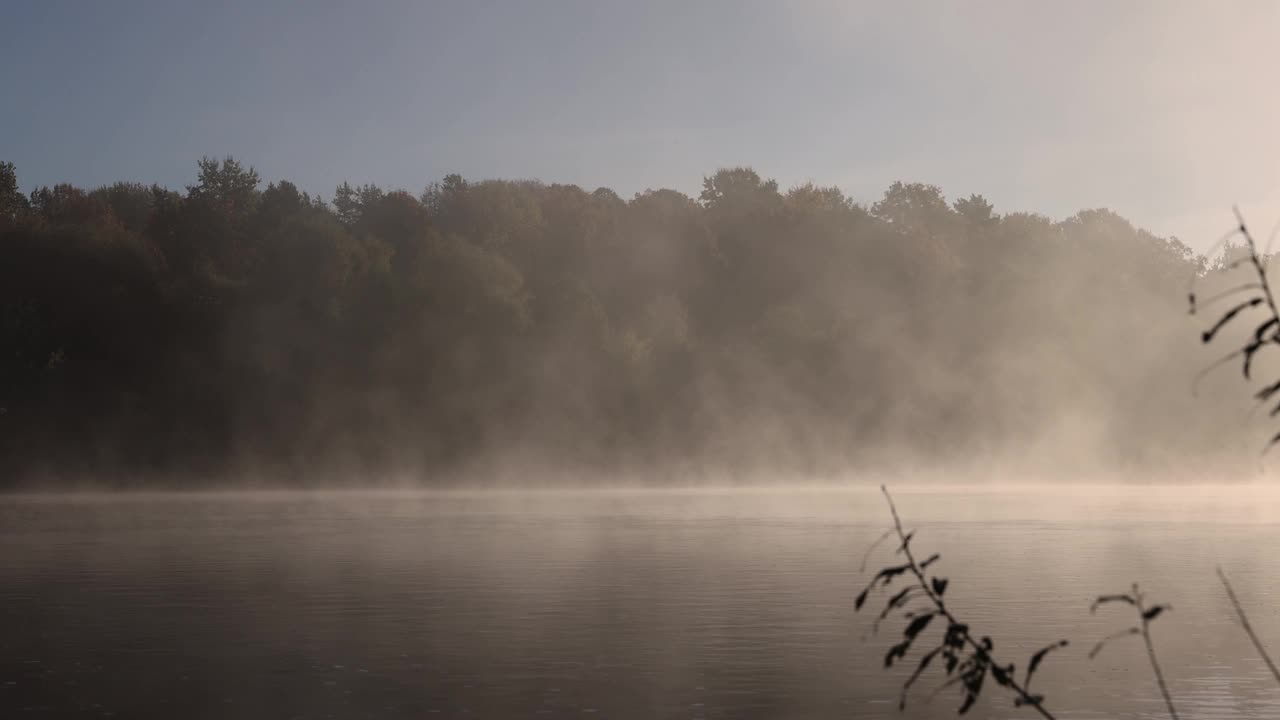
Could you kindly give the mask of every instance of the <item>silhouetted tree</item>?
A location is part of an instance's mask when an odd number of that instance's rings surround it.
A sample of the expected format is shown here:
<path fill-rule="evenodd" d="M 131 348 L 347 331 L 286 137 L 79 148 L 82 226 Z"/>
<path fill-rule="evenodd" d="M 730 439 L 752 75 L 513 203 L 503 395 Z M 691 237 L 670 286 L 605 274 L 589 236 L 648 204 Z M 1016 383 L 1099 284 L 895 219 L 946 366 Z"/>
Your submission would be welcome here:
<path fill-rule="evenodd" d="M 667 189 L 646 190 L 625 201 L 606 188 L 447 176 L 418 195 L 343 182 L 329 205 L 284 179 L 264 184 L 256 171 L 231 157 L 199 161 L 196 182 L 182 192 L 121 182 L 90 191 L 63 184 L 21 195 L 12 164 L 0 164 L 0 405 L 7 408 L 0 458 L 7 479 L 25 471 L 217 474 L 248 466 L 300 477 L 317 468 L 341 473 L 409 468 L 442 472 L 515 450 L 548 461 L 602 466 L 670 461 L 811 470 L 882 463 L 906 453 L 938 464 L 1021 451 L 1080 416 L 1080 425 L 1124 429 L 1087 438 L 1093 460 L 1160 465 L 1210 453 L 1221 444 L 1226 406 L 1207 408 L 1180 390 L 1200 359 L 1179 350 L 1184 319 L 1167 308 L 1208 263 L 1176 239 L 1155 237 L 1106 210 L 1087 210 L 1060 222 L 1030 214 L 1000 214 L 979 194 L 950 203 L 935 185 L 896 182 L 868 209 L 833 188 L 806 184 L 784 191 L 749 168 L 722 169 L 706 177 L 698 199 Z"/>

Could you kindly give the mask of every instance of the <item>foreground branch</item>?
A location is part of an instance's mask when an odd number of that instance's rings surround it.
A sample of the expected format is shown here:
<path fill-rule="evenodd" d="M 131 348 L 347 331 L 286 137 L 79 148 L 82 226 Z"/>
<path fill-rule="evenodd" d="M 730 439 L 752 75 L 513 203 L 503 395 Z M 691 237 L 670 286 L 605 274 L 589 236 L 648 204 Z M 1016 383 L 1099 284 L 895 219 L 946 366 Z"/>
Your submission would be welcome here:
<path fill-rule="evenodd" d="M 1246 297 L 1225 311 L 1213 325 L 1201 334 L 1202 343 L 1210 343 L 1220 331 L 1238 317 L 1256 308 L 1263 308 L 1266 312 L 1261 321 L 1238 349 L 1214 362 L 1197 376 L 1196 383 L 1205 374 L 1225 363 L 1237 359 L 1241 361 L 1244 378 L 1249 381 L 1254 358 L 1262 349 L 1273 345 L 1280 346 L 1280 314 L 1265 266 L 1265 257 L 1259 253 L 1255 240 L 1238 208 L 1233 208 L 1238 226 L 1220 242 L 1226 242 L 1237 233 L 1244 238 L 1247 257 L 1228 262 L 1225 269 L 1230 270 L 1248 262 L 1256 277 L 1256 282 L 1244 283 L 1214 295 L 1198 303 L 1195 291 L 1189 294 L 1190 310 L 1192 314 L 1216 301 L 1237 293 L 1246 293 Z M 1260 405 L 1280 397 L 1280 379 L 1263 387 L 1254 396 Z M 1266 445 L 1266 449 L 1280 442 L 1280 433 L 1276 433 Z M 1269 412 L 1272 417 L 1280 415 L 1280 403 Z"/>
<path fill-rule="evenodd" d="M 1131 594 L 1106 595 L 1098 597 L 1091 607 L 1091 613 L 1095 612 L 1100 605 L 1121 601 L 1134 607 L 1139 617 L 1139 625 L 1127 629 L 1111 635 L 1096 644 L 1089 656 L 1091 660 L 1100 652 L 1107 643 L 1120 637 L 1131 635 L 1141 635 L 1158 686 L 1171 720 L 1180 720 L 1153 646 L 1150 629 L 1150 624 L 1166 610 L 1170 610 L 1171 606 L 1163 605 L 1146 606 L 1138 585 L 1134 582 Z"/>
<path fill-rule="evenodd" d="M 1256 634 L 1231 585 L 1222 569 L 1218 566 L 1217 573 L 1223 586 L 1243 628 L 1259 654 L 1278 683 L 1280 683 L 1280 671 L 1269 655 Z"/>
<path fill-rule="evenodd" d="M 941 656 L 946 662 L 946 674 L 950 677 L 939 690 L 958 683 L 964 688 L 965 698 L 959 710 L 960 715 L 966 713 L 977 699 L 988 674 L 999 684 L 1009 689 L 1015 696 L 1015 705 L 1032 707 L 1043 719 L 1055 720 L 1054 716 L 1044 705 L 1044 696 L 1030 692 L 1030 681 L 1044 657 L 1053 650 L 1065 646 L 1067 641 L 1061 640 L 1039 650 L 1030 659 L 1024 681 L 1016 681 L 1014 664 L 1000 665 L 992 654 L 993 642 L 989 637 L 974 638 L 967 623 L 961 622 L 946 605 L 943 598 L 949 581 L 945 578 L 926 576 L 926 569 L 941 557 L 935 554 L 920 563 L 909 546 L 914 533 L 905 531 L 893 500 L 887 489 L 881 486 L 893 518 L 892 531 L 899 539 L 898 551 L 904 555 L 906 563 L 882 568 L 864 591 L 858 596 L 855 606 L 859 610 L 877 583 L 886 588 L 898 575 L 910 575 L 916 581 L 892 597 L 881 614 L 880 620 L 896 609 L 904 611 L 910 601 L 920 597 L 928 602 L 928 609 L 903 613 L 909 622 L 904 632 L 905 639 L 890 649 L 885 659 L 886 668 L 895 660 L 903 658 L 917 636 L 937 617 L 948 624 L 942 642 L 923 656 L 914 672 L 903 685 L 899 708 L 904 707 L 908 690 L 935 658 Z M 968 657 L 960 658 L 967 651 Z"/>

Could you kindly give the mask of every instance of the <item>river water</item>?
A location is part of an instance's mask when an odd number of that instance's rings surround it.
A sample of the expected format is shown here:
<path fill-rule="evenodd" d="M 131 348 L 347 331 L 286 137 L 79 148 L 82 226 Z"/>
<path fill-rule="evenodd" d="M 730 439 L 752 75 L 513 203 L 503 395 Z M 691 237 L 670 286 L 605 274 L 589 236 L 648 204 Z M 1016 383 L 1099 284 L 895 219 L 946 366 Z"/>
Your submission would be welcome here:
<path fill-rule="evenodd" d="M 883 669 L 884 652 L 901 637 L 901 621 L 872 632 L 873 612 L 854 613 L 853 600 L 878 565 L 895 562 L 891 547 L 880 548 L 860 572 L 863 553 L 889 524 L 877 489 L 835 489 L 542 492 L 292 492 L 0 497 L 0 718 L 891 718 L 952 717 L 961 697 L 953 687 L 931 696 L 945 678 L 929 671 L 898 713 L 898 687 L 920 653 L 913 651 L 903 668 Z M 939 552 L 953 611 L 995 642 L 995 656 L 1022 668 L 1035 648 L 1064 637 L 1073 643 L 1048 658 L 1032 684 L 1060 718 L 1159 718 L 1164 711 L 1139 638 L 1120 638 L 1092 661 L 1085 656 L 1096 639 L 1134 624 L 1130 608 L 1110 605 L 1090 616 L 1091 598 L 1140 584 L 1151 602 L 1169 602 L 1175 608 L 1152 624 L 1155 646 L 1184 718 L 1280 718 L 1280 689 L 1252 650 L 1213 574 L 1219 564 L 1228 572 L 1260 635 L 1280 653 L 1280 494 L 1256 487 L 903 487 L 894 493 L 918 553 Z M 993 684 L 970 715 L 986 718 L 1033 717 Z"/>

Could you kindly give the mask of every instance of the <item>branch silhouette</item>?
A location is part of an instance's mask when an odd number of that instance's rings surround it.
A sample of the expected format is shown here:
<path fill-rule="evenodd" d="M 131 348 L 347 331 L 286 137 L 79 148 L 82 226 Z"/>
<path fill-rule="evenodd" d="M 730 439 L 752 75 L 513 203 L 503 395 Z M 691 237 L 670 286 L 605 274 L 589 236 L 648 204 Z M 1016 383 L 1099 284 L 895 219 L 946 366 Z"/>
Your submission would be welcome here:
<path fill-rule="evenodd" d="M 1213 295 L 1198 307 L 1194 291 L 1189 294 L 1190 310 L 1194 315 L 1198 308 L 1237 293 L 1254 293 L 1252 297 L 1232 307 L 1208 330 L 1202 334 L 1202 342 L 1210 343 L 1216 334 L 1242 312 L 1250 308 L 1265 305 L 1268 315 L 1255 329 L 1249 339 L 1242 347 L 1206 368 L 1201 375 L 1238 356 L 1243 359 L 1243 373 L 1246 380 L 1250 379 L 1251 364 L 1255 354 L 1268 344 L 1280 345 L 1280 316 L 1266 268 L 1267 255 L 1258 253 L 1256 242 L 1239 208 L 1233 207 L 1237 227 L 1223 238 L 1215 248 L 1238 234 L 1244 238 L 1247 256 L 1227 263 L 1224 268 L 1228 270 L 1241 266 L 1246 260 L 1256 276 L 1256 282 L 1245 283 Z M 1224 571 L 1218 566 L 1217 574 L 1242 627 L 1274 678 L 1280 685 L 1280 670 L 1272 659 L 1255 632 Z M 1253 395 L 1260 406 L 1274 399 L 1280 391 L 1280 380 L 1274 380 Z M 1264 449 L 1264 453 L 1280 441 L 1280 431 L 1272 436 Z M 1269 411 L 1271 418 L 1280 415 L 1280 402 Z M 1276 235 L 1274 231 L 1267 247 L 1268 253 Z M 1280 224 L 1275 230 L 1280 233 Z"/>
<path fill-rule="evenodd" d="M 1242 626 L 1255 648 L 1275 679 L 1280 685 L 1280 671 L 1265 649 L 1253 628 L 1235 593 L 1233 588 L 1221 567 L 1217 567 L 1217 574 L 1224 588 Z"/>
<path fill-rule="evenodd" d="M 1001 665 L 993 655 L 993 642 L 989 636 L 974 637 L 968 624 L 958 619 L 946 605 L 944 598 L 949 582 L 946 577 L 926 576 L 926 569 L 941 558 L 934 554 L 919 562 L 910 546 L 915 533 L 904 529 L 892 496 L 883 484 L 881 488 L 894 521 L 889 531 L 899 539 L 898 551 L 906 558 L 904 563 L 883 567 L 855 600 L 855 609 L 860 610 L 875 587 L 886 588 L 899 576 L 910 576 L 915 582 L 900 590 L 890 598 L 876 623 L 898 609 L 908 621 L 902 641 L 890 648 L 885 657 L 885 666 L 890 668 L 895 660 L 904 658 L 915 640 L 936 617 L 946 622 L 946 628 L 939 644 L 922 656 L 915 670 L 903 684 L 898 708 L 904 708 L 909 690 L 936 657 L 943 658 L 948 679 L 935 693 L 957 684 L 964 689 L 964 699 L 957 712 L 964 715 L 980 696 L 987 675 L 1013 693 L 1015 706 L 1028 706 L 1048 720 L 1056 720 L 1044 704 L 1044 695 L 1031 693 L 1030 683 L 1041 662 L 1051 652 L 1068 644 L 1064 639 L 1043 647 L 1031 656 L 1022 683 L 1017 682 L 1014 664 Z M 908 603 L 921 598 L 928 603 L 924 609 L 907 611 Z"/>
<path fill-rule="evenodd" d="M 1091 660 L 1112 640 L 1131 635 L 1140 635 L 1143 639 L 1148 658 L 1171 720 L 1178 720 L 1178 715 L 1151 640 L 1150 624 L 1165 611 L 1173 609 L 1168 605 L 1160 605 L 1146 606 L 1138 584 L 1134 583 L 1130 594 L 1105 595 L 1096 598 L 1089 611 L 1094 614 L 1101 605 L 1118 602 L 1133 606 L 1138 615 L 1139 624 L 1108 636 L 1096 644 L 1089 654 Z"/>
<path fill-rule="evenodd" d="M 1229 270 L 1248 265 L 1256 277 L 1256 281 L 1244 283 L 1217 293 L 1200 302 L 1193 289 L 1189 294 L 1190 312 L 1194 315 L 1219 300 L 1241 293 L 1247 294 L 1246 299 L 1237 302 L 1222 314 L 1215 323 L 1201 334 L 1202 343 L 1208 344 L 1226 327 L 1236 319 L 1254 308 L 1263 308 L 1267 314 L 1239 348 L 1211 364 L 1198 375 L 1195 382 L 1222 364 L 1238 359 L 1242 362 L 1242 372 L 1246 381 L 1251 379 L 1252 365 L 1256 355 L 1265 347 L 1280 344 L 1280 314 L 1266 269 L 1265 256 L 1259 253 L 1256 242 L 1238 207 L 1234 207 L 1233 211 L 1238 226 L 1219 241 L 1220 246 L 1236 235 L 1243 237 L 1247 253 L 1245 257 L 1227 261 L 1223 269 Z M 1265 404 L 1280 394 L 1280 379 L 1263 387 L 1254 396 L 1259 404 Z M 1263 452 L 1280 442 L 1280 431 L 1271 437 Z M 1269 412 L 1273 418 L 1280 414 L 1280 403 Z"/>

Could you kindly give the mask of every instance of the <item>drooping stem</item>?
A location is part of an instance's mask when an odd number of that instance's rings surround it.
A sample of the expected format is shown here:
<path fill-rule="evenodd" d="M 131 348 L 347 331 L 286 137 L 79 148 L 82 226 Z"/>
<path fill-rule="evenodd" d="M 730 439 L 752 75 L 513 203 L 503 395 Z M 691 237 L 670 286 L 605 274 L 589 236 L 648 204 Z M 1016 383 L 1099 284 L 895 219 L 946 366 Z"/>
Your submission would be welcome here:
<path fill-rule="evenodd" d="M 894 522 L 894 530 L 898 537 L 901 549 L 907 560 L 908 568 L 927 597 L 936 608 L 938 613 L 946 619 L 952 627 L 969 627 L 957 619 L 946 606 L 942 598 L 935 592 L 925 576 L 924 571 L 916 560 L 911 550 L 893 499 L 885 486 L 881 484 L 881 489 L 888 503 Z M 1057 720 L 1043 705 L 1041 698 L 1034 696 L 1010 674 L 1007 685 L 1020 699 L 1022 703 L 1033 708 L 1046 720 Z M 965 642 L 974 650 L 975 654 L 991 667 L 998 667 L 994 658 L 982 643 L 978 643 L 966 629 L 961 631 Z"/>
<path fill-rule="evenodd" d="M 1218 332 L 1245 309 L 1264 304 L 1269 317 L 1254 330 L 1252 337 L 1233 352 L 1219 359 L 1196 375 L 1191 386 L 1194 393 L 1202 377 L 1223 364 L 1238 359 L 1242 360 L 1244 377 L 1249 380 L 1252 361 L 1264 345 L 1280 345 L 1280 310 L 1277 305 L 1275 293 L 1270 282 L 1265 264 L 1267 256 L 1260 254 L 1256 241 L 1238 208 L 1233 208 L 1237 226 L 1218 243 L 1225 243 L 1238 234 L 1244 238 L 1246 257 L 1230 261 L 1226 267 L 1230 269 L 1248 263 L 1256 277 L 1256 282 L 1249 282 L 1216 294 L 1198 303 L 1194 290 L 1189 295 L 1192 315 L 1197 312 L 1197 308 L 1238 292 L 1260 292 L 1230 309 L 1209 329 L 1202 333 L 1202 342 L 1209 343 Z M 1260 403 L 1265 403 L 1280 389 L 1280 385 L 1273 384 L 1254 395 Z M 1266 450 L 1280 442 L 1280 432 L 1272 437 Z M 1280 405 L 1271 414 L 1280 414 Z"/>
<path fill-rule="evenodd" d="M 1250 260 L 1259 279 L 1259 283 L 1264 293 L 1265 300 L 1273 318 L 1280 319 L 1280 312 L 1277 307 L 1262 259 L 1258 253 L 1255 241 L 1244 220 L 1239 208 L 1235 206 L 1233 210 L 1239 226 L 1239 231 L 1246 240 L 1250 256 Z"/>
<path fill-rule="evenodd" d="M 1278 683 L 1280 683 L 1280 671 L 1269 655 L 1256 634 L 1231 585 L 1222 569 L 1218 566 L 1217 573 L 1242 626 L 1257 651 Z"/>
<path fill-rule="evenodd" d="M 1152 668 L 1160 691 L 1172 720 L 1178 720 L 1179 718 L 1161 668 L 1154 650 L 1149 629 L 1150 620 L 1147 615 L 1147 608 L 1144 607 L 1141 593 L 1139 591 L 1137 584 L 1134 584 L 1133 591 L 1136 607 L 1141 619 L 1141 632 L 1149 659 Z"/>

